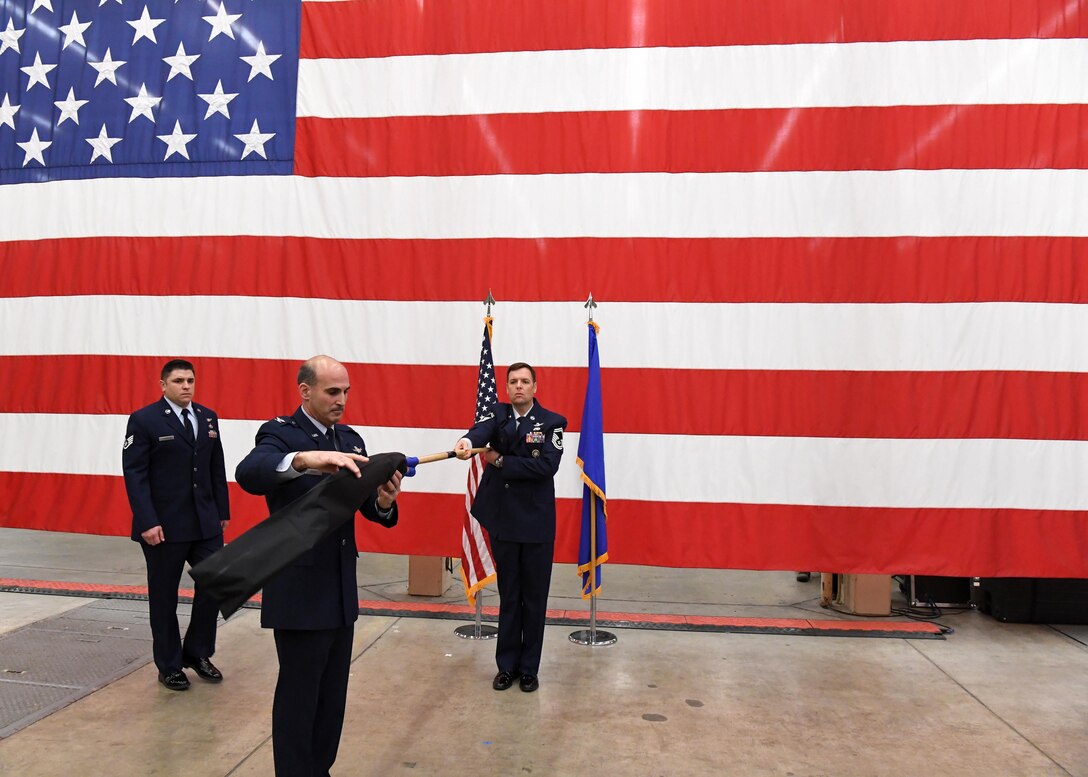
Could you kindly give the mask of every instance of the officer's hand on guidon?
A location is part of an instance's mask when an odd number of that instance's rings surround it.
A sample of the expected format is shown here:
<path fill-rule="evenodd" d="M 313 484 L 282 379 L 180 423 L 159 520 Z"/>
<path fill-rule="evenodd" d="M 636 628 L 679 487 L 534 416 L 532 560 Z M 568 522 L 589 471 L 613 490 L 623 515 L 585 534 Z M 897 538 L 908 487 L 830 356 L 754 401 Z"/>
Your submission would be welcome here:
<path fill-rule="evenodd" d="M 400 485 L 403 475 L 399 472 L 394 472 L 393 476 L 386 483 L 379 487 L 377 501 L 378 506 L 383 510 L 389 509 L 399 493 L 400 489 Z"/>
<path fill-rule="evenodd" d="M 318 451 L 299 451 L 294 457 L 291 464 L 294 469 L 301 472 L 312 469 L 327 473 L 335 473 L 341 468 L 346 468 L 353 472 L 357 478 L 361 476 L 357 463 L 368 463 L 368 458 L 357 454 L 332 451 Z"/>
<path fill-rule="evenodd" d="M 454 450 L 455 454 L 458 459 L 465 460 L 469 459 L 472 455 L 471 451 L 472 445 L 471 441 L 467 438 L 461 438 L 456 444 Z"/>

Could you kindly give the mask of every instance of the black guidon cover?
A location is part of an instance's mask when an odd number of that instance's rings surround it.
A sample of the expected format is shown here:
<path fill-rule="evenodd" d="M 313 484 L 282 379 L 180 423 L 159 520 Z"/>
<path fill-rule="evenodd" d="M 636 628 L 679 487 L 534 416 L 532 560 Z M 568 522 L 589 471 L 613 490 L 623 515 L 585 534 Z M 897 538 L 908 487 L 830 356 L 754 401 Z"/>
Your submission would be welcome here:
<path fill-rule="evenodd" d="M 191 576 L 201 590 L 219 602 L 219 608 L 226 619 L 264 586 L 267 581 L 349 520 L 370 495 L 397 471 L 406 472 L 406 456 L 393 452 L 370 455 L 368 463 L 359 465 L 361 477 L 357 478 L 348 469 L 343 469 L 250 529 L 220 550 L 191 569 Z"/>

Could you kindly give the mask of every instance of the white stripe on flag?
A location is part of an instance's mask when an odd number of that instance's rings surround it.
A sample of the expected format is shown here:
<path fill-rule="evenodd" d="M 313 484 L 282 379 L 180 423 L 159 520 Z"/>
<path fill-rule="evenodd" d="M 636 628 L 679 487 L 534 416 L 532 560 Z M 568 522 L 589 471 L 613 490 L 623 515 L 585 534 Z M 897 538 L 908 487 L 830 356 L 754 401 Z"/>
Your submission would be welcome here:
<path fill-rule="evenodd" d="M 676 369 L 896 370 L 991 370 L 1088 371 L 1088 353 L 1078 333 L 1088 332 L 1088 304 L 1002 303 L 805 304 L 611 303 L 599 309 L 599 322 L 625 334 L 610 345 L 605 367 Z M 336 354 L 344 362 L 390 364 L 472 364 L 477 356 L 468 346 L 478 326 L 477 302 L 366 301 L 252 297 L 198 297 L 80 296 L 11 298 L 0 307 L 0 355 L 43 354 L 100 354 L 117 352 L 117 332 L 125 332 L 125 353 L 185 353 L 195 357 L 216 357 L 303 360 L 316 351 Z M 585 363 L 582 302 L 543 302 L 512 305 L 504 312 L 503 337 L 496 350 L 499 364 L 521 358 L 542 366 L 579 367 Z M 190 328 L 188 321 L 202 321 L 201 328 Z"/>
<path fill-rule="evenodd" d="M 616 500 L 892 507 L 1006 508 L 1070 510 L 1088 510 L 1088 442 L 1004 439 L 855 439 L 742 436 L 701 436 L 605 434 L 610 460 L 629 463 L 609 473 L 609 499 Z M 0 447 L 0 471 L 119 475 L 125 415 L 0 414 L 0 425 L 11 444 Z M 355 427 L 363 436 L 370 451 L 400 451 L 413 455 L 447 447 L 460 436 L 460 430 L 376 427 Z M 465 466 L 446 461 L 419 468 L 416 478 L 406 481 L 405 492 L 460 494 L 465 493 Z M 220 419 L 229 477 L 242 456 L 248 453 L 259 421 Z M 575 499 L 583 493 L 575 456 L 565 456 L 556 480 L 557 496 Z M 579 435 L 567 434 L 564 445 L 575 451 Z M 65 455 L 58 458 L 55 440 L 65 440 Z"/>
<path fill-rule="evenodd" d="M 301 60 L 299 68 L 298 109 L 300 116 L 339 117 L 379 117 L 405 115 L 454 115 L 572 111 L 739 109 L 855 106 L 1088 103 L 1088 48 L 1078 39 L 991 40 L 912 41 L 774 45 L 595 49 Z"/>
<path fill-rule="evenodd" d="M 1088 170 L 926 170 L 672 174 L 651 173 L 441 177 L 337 178 L 266 177 L 73 180 L 0 187 L 0 206 L 7 240 L 108 236 L 268 235 L 343 238 L 603 237 L 772 237 L 1012 235 L 1088 236 Z"/>

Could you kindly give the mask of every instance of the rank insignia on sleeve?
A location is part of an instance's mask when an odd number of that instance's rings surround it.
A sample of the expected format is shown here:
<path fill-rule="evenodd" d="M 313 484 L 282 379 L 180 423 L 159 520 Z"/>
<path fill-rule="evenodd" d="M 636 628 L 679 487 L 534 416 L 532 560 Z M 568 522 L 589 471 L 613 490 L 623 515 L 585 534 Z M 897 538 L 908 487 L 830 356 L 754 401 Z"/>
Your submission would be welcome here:
<path fill-rule="evenodd" d="M 129 435 L 125 440 L 123 446 L 123 451 L 129 447 L 133 444 L 134 440 L 134 435 Z"/>
<path fill-rule="evenodd" d="M 560 427 L 560 429 L 556 429 L 553 433 L 551 440 L 555 448 L 562 450 L 563 448 L 563 431 Z"/>

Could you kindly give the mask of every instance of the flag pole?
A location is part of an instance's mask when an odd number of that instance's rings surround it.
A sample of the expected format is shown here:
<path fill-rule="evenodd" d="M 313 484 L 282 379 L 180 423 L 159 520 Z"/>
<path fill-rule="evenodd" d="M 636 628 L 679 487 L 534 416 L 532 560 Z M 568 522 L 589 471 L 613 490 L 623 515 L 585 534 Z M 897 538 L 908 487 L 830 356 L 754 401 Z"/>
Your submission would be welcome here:
<path fill-rule="evenodd" d="M 460 626 L 455 629 L 455 634 L 459 637 L 464 639 L 485 640 L 493 639 L 497 638 L 498 629 L 494 626 L 482 624 L 482 606 L 483 588 L 475 594 L 475 621 L 473 625 L 466 625 Z"/>
<path fill-rule="evenodd" d="M 569 640 L 574 643 L 593 647 L 613 645 L 618 641 L 616 635 L 610 632 L 597 629 L 597 588 L 596 584 L 597 576 L 596 543 L 596 512 L 595 508 L 597 499 L 595 493 L 590 499 L 591 521 L 591 529 L 590 533 L 591 543 L 590 592 L 590 628 L 586 630 L 576 630 L 569 635 Z"/>
<path fill-rule="evenodd" d="M 473 625 L 465 625 L 455 628 L 455 633 L 459 638 L 477 640 L 488 640 L 497 638 L 498 629 L 494 626 L 482 624 L 482 600 L 484 592 L 484 587 L 480 587 L 473 597 L 475 601 L 475 616 Z M 496 304 L 490 288 L 487 297 L 484 301 L 486 308 L 486 322 L 490 319 L 492 306 Z M 474 449 L 474 453 L 478 453 L 481 449 Z"/>
<path fill-rule="evenodd" d="M 597 554 L 596 509 L 597 495 L 590 490 L 590 564 L 589 577 L 590 599 L 590 630 L 578 630 L 571 633 L 568 638 L 574 643 L 593 647 L 611 645 L 617 642 L 617 636 L 609 631 L 597 631 L 597 575 L 598 565 Z M 591 293 L 585 305 L 588 311 L 588 323 L 593 325 L 593 310 L 597 305 Z"/>
<path fill-rule="evenodd" d="M 592 494 L 590 503 L 591 521 L 590 531 L 591 561 L 591 616 L 590 635 L 592 644 L 596 644 L 597 632 L 596 624 L 597 614 L 597 598 L 596 594 L 597 568 L 596 529 L 596 495 Z"/>

